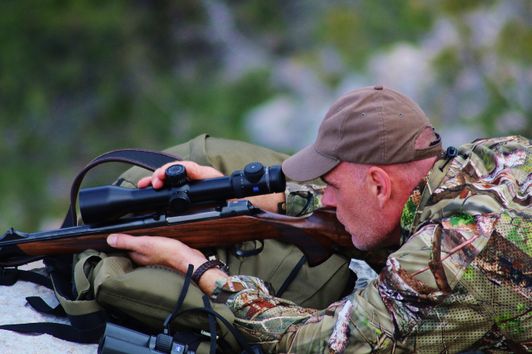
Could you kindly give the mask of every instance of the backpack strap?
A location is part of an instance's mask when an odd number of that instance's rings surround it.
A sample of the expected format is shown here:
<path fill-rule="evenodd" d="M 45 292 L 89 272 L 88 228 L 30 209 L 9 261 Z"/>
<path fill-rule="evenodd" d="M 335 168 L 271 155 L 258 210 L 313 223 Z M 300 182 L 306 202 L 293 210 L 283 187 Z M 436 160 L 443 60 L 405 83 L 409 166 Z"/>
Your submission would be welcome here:
<path fill-rule="evenodd" d="M 103 329 L 99 326 L 83 330 L 76 328 L 73 326 L 59 323 L 49 322 L 38 322 L 36 323 L 29 323 L 6 325 L 0 325 L 0 329 L 12 331 L 23 334 L 48 334 L 60 339 L 72 342 L 87 344 L 92 344 L 97 343 L 103 332 Z M 95 322 L 99 324 L 99 319 Z"/>
<path fill-rule="evenodd" d="M 214 316 L 210 313 L 208 313 L 208 321 L 210 337 L 210 354 L 216 354 L 217 340 L 217 334 L 216 321 Z M 209 298 L 205 295 L 202 298 L 205 309 L 213 311 L 213 310 L 210 304 Z"/>
<path fill-rule="evenodd" d="M 69 304 L 77 302 L 68 299 L 70 292 L 70 288 L 69 281 L 62 277 L 53 278 L 51 273 L 50 278 L 47 278 L 53 287 L 54 292 L 61 305 L 55 308 L 51 308 L 45 301 L 38 297 L 31 297 L 27 298 L 28 302 L 35 310 L 49 314 L 53 314 L 59 317 L 69 317 L 70 325 L 52 322 L 45 322 L 14 324 L 0 325 L 0 329 L 29 334 L 49 334 L 57 338 L 73 342 L 82 343 L 97 343 L 105 327 L 105 314 L 93 301 L 76 301 L 82 304 L 83 310 L 78 309 L 76 313 L 69 312 Z M 51 256 L 49 262 L 54 260 Z"/>
<path fill-rule="evenodd" d="M 94 300 L 70 300 L 73 298 L 69 279 L 64 276 L 66 272 L 58 270 L 58 264 L 62 267 L 68 265 L 59 257 L 48 257 L 44 259 L 50 272 L 50 278 L 46 278 L 52 286 L 56 297 L 61 304 L 52 309 L 41 297 L 30 297 L 26 298 L 28 302 L 36 311 L 44 313 L 68 318 L 71 324 L 66 324 L 51 322 L 44 322 L 1 325 L 0 329 L 8 330 L 20 333 L 43 334 L 49 334 L 57 338 L 72 342 L 83 343 L 97 343 L 105 328 L 106 318 L 106 314 Z M 90 261 L 90 257 L 87 257 L 86 261 Z"/>
<path fill-rule="evenodd" d="M 49 305 L 40 297 L 36 296 L 26 297 L 26 300 L 30 306 L 40 313 L 52 315 L 59 317 L 66 317 L 67 315 L 63 308 L 60 304 L 53 308 Z"/>
<path fill-rule="evenodd" d="M 202 312 L 215 318 L 219 320 L 230 332 L 239 344 L 243 351 L 242 353 L 255 354 L 262 353 L 262 348 L 258 345 L 250 345 L 250 344 L 243 334 L 226 319 L 217 312 L 215 311 L 209 305 L 209 308 L 206 307 L 202 308 L 195 308 L 187 309 L 182 311 L 177 315 L 181 315 L 187 313 Z M 209 301 L 207 295 L 202 296 L 204 300 Z"/>
<path fill-rule="evenodd" d="M 172 312 L 168 316 L 165 320 L 163 324 L 163 329 L 165 334 L 168 334 L 170 324 L 175 318 L 181 309 L 188 291 L 191 281 L 191 279 L 194 269 L 193 265 L 189 264 L 187 271 L 184 278 L 184 282 L 179 295 L 178 299 L 174 308 Z"/>
<path fill-rule="evenodd" d="M 297 276 L 299 272 L 306 262 L 306 257 L 307 256 L 303 255 L 298 262 L 291 271 L 275 295 L 277 297 L 282 297 L 283 293 L 286 291 L 290 284 L 294 281 Z"/>
<path fill-rule="evenodd" d="M 48 288 L 53 289 L 52 284 L 49 278 L 42 274 L 32 271 L 21 270 L 16 267 L 11 268 L 9 267 L 0 267 L 0 285 L 6 286 L 10 286 L 14 284 L 19 280 L 31 282 Z"/>

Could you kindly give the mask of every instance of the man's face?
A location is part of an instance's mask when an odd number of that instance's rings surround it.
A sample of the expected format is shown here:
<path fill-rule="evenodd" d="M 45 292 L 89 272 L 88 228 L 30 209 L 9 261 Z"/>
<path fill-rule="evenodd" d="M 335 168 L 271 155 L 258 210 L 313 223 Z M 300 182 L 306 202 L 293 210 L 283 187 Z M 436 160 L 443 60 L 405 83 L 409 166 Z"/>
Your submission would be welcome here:
<path fill-rule="evenodd" d="M 353 164 L 342 162 L 330 172 L 323 176 L 323 179 L 327 184 L 322 200 L 324 206 L 336 208 L 336 215 L 338 219 L 352 236 L 352 241 L 355 247 L 362 250 L 369 250 L 386 244 L 387 228 L 388 223 L 384 220 L 382 211 L 378 206 L 376 198 L 368 181 L 367 176 L 364 170 L 354 170 L 359 166 Z"/>

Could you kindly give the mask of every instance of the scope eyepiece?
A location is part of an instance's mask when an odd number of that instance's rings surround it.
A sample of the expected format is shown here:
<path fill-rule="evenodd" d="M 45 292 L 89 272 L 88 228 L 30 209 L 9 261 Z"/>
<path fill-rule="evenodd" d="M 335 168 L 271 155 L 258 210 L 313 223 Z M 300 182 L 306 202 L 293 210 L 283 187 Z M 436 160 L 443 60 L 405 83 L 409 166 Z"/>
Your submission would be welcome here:
<path fill-rule="evenodd" d="M 161 213 L 165 212 L 180 213 L 185 211 L 191 206 L 203 204 L 220 204 L 230 199 L 280 192 L 284 191 L 286 186 L 285 177 L 279 165 L 267 167 L 258 162 L 252 162 L 244 167 L 244 169 L 235 171 L 229 176 L 191 181 L 186 181 L 186 169 L 181 165 L 173 165 L 165 172 L 174 178 L 172 186 L 157 190 L 152 188 L 136 189 L 113 186 L 106 186 L 82 189 L 79 195 L 79 204 L 81 216 L 85 224 L 103 223 L 115 220 L 125 215 L 133 213 Z"/>

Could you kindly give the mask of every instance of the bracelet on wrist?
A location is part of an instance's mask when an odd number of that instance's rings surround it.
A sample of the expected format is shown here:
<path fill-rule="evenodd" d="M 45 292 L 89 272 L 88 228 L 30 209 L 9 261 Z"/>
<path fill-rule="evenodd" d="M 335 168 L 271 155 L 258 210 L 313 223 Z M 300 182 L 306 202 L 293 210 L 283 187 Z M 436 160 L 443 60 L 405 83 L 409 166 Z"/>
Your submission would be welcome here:
<path fill-rule="evenodd" d="M 191 281 L 192 280 L 197 284 L 199 284 L 199 280 L 207 270 L 212 269 L 214 268 L 219 269 L 225 273 L 228 274 L 228 266 L 222 262 L 218 260 L 214 259 L 216 260 L 209 260 L 200 265 L 194 272 L 191 277 Z"/>

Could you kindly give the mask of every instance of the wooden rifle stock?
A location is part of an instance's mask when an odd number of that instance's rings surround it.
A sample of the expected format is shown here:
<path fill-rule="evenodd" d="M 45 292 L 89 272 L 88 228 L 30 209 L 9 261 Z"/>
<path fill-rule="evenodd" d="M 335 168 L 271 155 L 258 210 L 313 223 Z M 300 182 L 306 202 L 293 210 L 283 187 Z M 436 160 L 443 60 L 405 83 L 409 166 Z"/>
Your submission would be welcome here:
<path fill-rule="evenodd" d="M 177 239 L 194 248 L 221 247 L 229 246 L 251 240 L 277 239 L 298 246 L 306 256 L 309 264 L 315 266 L 326 260 L 331 254 L 340 249 L 354 249 L 350 236 L 336 218 L 333 210 L 321 209 L 306 217 L 293 217 L 267 212 L 253 207 L 247 202 L 240 201 L 238 207 L 220 213 L 208 212 L 182 216 L 139 219 L 101 226 L 85 225 L 62 229 L 26 234 L 12 230 L 8 231 L 0 241 L 0 264 L 11 259 L 24 256 L 38 256 L 79 253 L 86 249 L 94 249 L 102 251 L 114 250 L 106 244 L 106 237 L 111 233 L 126 233 L 138 236 L 148 235 L 153 236 L 162 236 Z M 241 203 L 248 203 L 244 207 Z"/>

